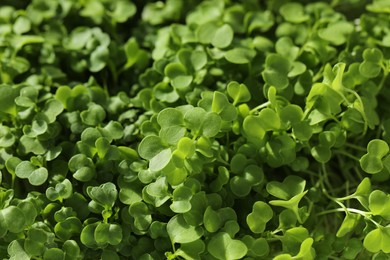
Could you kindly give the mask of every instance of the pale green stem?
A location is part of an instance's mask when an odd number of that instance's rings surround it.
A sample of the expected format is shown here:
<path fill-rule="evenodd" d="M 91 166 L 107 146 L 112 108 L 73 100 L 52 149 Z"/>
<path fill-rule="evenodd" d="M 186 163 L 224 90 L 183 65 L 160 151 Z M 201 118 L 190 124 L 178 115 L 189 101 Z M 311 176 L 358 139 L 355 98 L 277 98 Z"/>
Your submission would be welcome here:
<path fill-rule="evenodd" d="M 252 114 L 259 111 L 260 110 L 266 107 L 272 103 L 269 101 L 266 102 L 256 107 L 249 111 L 251 112 L 248 113 Z"/>

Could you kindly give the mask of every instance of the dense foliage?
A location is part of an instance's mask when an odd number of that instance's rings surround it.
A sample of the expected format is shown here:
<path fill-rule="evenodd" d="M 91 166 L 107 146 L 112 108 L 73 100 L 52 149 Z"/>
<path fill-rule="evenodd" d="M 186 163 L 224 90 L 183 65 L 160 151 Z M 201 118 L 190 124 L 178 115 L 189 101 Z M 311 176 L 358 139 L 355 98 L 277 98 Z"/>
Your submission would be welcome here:
<path fill-rule="evenodd" d="M 337 1 L 241 0 L 169 0 L 165 1 L 127 0 L 1 0 L 0 8 L 0 258 L 16 260 L 35 259 L 108 259 L 220 259 L 390 259 L 390 81 L 387 77 L 390 71 L 390 2 L 386 0 L 363 1 L 359 0 Z"/>

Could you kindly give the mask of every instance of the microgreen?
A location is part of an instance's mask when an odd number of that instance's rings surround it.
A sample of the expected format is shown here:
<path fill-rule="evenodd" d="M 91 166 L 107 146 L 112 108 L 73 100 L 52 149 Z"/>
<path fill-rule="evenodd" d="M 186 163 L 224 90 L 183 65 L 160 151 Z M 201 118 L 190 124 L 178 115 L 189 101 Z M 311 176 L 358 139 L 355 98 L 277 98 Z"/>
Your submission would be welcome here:
<path fill-rule="evenodd" d="M 390 255 L 390 197 L 387 183 L 390 179 L 390 120 L 389 113 L 390 31 L 389 4 L 387 0 L 303 1 L 230 1 L 220 0 L 188 1 L 90 0 L 86 1 L 34 0 L 22 4 L 6 0 L 0 6 L 0 255 L 4 259 L 169 259 L 388 259 Z"/>

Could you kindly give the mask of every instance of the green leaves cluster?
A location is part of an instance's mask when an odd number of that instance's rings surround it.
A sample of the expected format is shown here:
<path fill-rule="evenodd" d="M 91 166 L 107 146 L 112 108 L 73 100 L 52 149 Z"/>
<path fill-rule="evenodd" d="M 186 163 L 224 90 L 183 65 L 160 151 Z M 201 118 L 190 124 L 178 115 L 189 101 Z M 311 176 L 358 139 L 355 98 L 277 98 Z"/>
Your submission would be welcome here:
<path fill-rule="evenodd" d="M 204 1 L 60 0 L 34 0 L 24 4 L 6 0 L 0 7 L 0 257 L 6 259 L 312 259 L 387 259 L 390 254 L 390 197 L 386 182 L 390 179 L 388 85 L 390 34 L 389 4 L 384 0 L 362 1 L 240 1 L 208 0 Z"/>

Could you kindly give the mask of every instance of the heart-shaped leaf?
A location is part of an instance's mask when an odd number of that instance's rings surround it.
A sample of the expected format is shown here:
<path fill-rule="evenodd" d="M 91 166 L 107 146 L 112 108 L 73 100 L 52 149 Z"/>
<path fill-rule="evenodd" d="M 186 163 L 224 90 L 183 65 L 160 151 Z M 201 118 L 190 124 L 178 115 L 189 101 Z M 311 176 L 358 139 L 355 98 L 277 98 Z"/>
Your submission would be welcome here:
<path fill-rule="evenodd" d="M 122 234 L 122 229 L 120 225 L 116 224 L 103 223 L 99 223 L 94 231 L 94 235 L 95 241 L 99 244 L 105 244 L 118 245 L 122 240 L 123 235 Z"/>
<path fill-rule="evenodd" d="M 306 184 L 306 181 L 300 177 L 295 175 L 290 175 L 285 178 L 283 182 L 272 181 L 268 183 L 267 184 L 266 188 L 268 193 L 269 193 L 274 196 L 281 199 L 287 200 L 303 192 Z"/>
<path fill-rule="evenodd" d="M 337 237 L 342 237 L 346 235 L 347 233 L 352 232 L 358 223 L 358 222 L 360 219 L 361 215 L 356 214 L 352 213 L 347 213 L 339 229 L 336 234 Z"/>
<path fill-rule="evenodd" d="M 234 101 L 233 100 L 233 105 L 243 102 L 247 102 L 251 99 L 251 95 L 247 87 L 243 84 L 242 84 L 237 83 L 239 82 L 233 81 L 228 84 L 227 89 L 228 94 Z"/>
<path fill-rule="evenodd" d="M 371 252 L 376 253 L 380 251 L 382 251 L 385 253 L 390 253 L 390 228 L 388 227 L 380 227 L 375 229 L 370 232 L 365 236 L 363 244 L 366 249 Z"/>
<path fill-rule="evenodd" d="M 230 25 L 226 24 L 224 24 L 219 28 L 217 29 L 211 42 L 212 45 L 218 48 L 225 48 L 229 46 L 233 40 L 234 32 Z"/>
<path fill-rule="evenodd" d="M 260 233 L 264 232 L 266 225 L 266 224 L 273 216 L 273 212 L 270 206 L 264 202 L 260 201 L 258 201 L 253 204 L 253 209 L 251 213 L 247 216 L 246 221 L 248 225 L 252 232 L 256 233 Z"/>
<path fill-rule="evenodd" d="M 390 206 L 390 195 L 385 193 L 379 190 L 375 190 L 370 194 L 369 199 L 369 208 L 372 214 L 377 215 L 379 215 L 388 220 L 390 220 L 390 213 L 388 209 Z"/>
<path fill-rule="evenodd" d="M 246 255 L 248 249 L 244 243 L 239 240 L 232 239 L 228 233 L 222 232 L 212 237 L 207 246 L 208 251 L 211 255 L 220 260 L 231 260 L 240 259 Z"/>
<path fill-rule="evenodd" d="M 202 236 L 204 231 L 201 227 L 196 227 L 188 224 L 185 220 L 182 215 L 176 215 L 170 219 L 167 225 L 167 231 L 172 243 L 189 243 L 194 241 L 198 239 Z"/>

